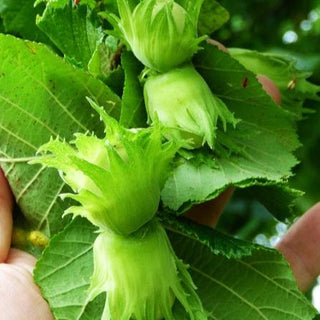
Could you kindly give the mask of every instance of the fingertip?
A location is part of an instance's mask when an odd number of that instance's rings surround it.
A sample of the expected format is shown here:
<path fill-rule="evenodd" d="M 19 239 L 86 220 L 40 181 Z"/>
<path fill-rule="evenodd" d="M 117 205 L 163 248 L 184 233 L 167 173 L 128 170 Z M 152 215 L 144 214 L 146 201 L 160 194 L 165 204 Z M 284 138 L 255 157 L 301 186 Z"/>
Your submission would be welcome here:
<path fill-rule="evenodd" d="M 273 99 L 273 101 L 279 105 L 281 105 L 281 93 L 278 87 L 277 86 L 271 79 L 264 75 L 260 74 L 259 73 L 256 77 L 258 81 L 262 84 L 263 88 L 268 95 Z"/>
<path fill-rule="evenodd" d="M 1 168 L 0 169 L 0 263 L 6 260 L 10 247 L 11 242 L 12 226 L 13 222 L 12 218 L 13 198 L 9 185 Z"/>
<path fill-rule="evenodd" d="M 320 211 L 320 201 L 316 203 L 312 208 L 314 211 Z"/>
<path fill-rule="evenodd" d="M 320 215 L 320 201 L 311 208 L 300 218 L 295 222 L 284 237 L 277 246 L 277 248 L 284 256 L 289 263 L 291 267 L 299 288 L 304 292 L 308 290 L 320 273 Z"/>
<path fill-rule="evenodd" d="M 224 52 L 228 53 L 228 49 L 221 43 L 220 42 L 213 39 L 207 39 L 207 43 L 209 43 L 210 44 L 218 47 L 218 49 Z"/>

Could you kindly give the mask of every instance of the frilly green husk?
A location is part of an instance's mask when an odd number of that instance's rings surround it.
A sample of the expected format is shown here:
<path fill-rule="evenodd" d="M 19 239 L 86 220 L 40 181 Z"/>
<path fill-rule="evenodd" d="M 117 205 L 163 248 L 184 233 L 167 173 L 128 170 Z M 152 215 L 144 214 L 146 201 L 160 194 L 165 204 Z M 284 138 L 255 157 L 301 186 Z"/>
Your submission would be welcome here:
<path fill-rule="evenodd" d="M 207 36 L 197 37 L 197 26 L 199 13 L 203 0 L 189 1 L 191 0 L 180 1 L 181 5 L 172 0 L 142 0 L 132 11 L 128 0 L 117 0 L 120 18 L 114 15 L 109 15 L 109 19 L 115 29 L 115 33 L 122 38 L 129 46 L 137 58 L 146 66 L 152 69 L 162 72 L 166 72 L 190 60 L 194 53 L 199 50 L 199 43 L 204 40 Z"/>
<path fill-rule="evenodd" d="M 122 234 L 130 234 L 152 219 L 156 213 L 160 202 L 160 193 L 169 172 L 170 162 L 178 148 L 172 143 L 162 143 L 162 135 L 159 127 L 132 131 L 123 128 L 100 108 L 92 103 L 93 107 L 98 111 L 106 127 L 106 138 L 100 139 L 93 135 L 78 133 L 71 145 L 59 139 L 53 139 L 39 149 L 39 153 L 45 155 L 32 163 L 40 163 L 46 166 L 57 168 L 60 172 L 63 179 L 73 190 L 75 194 L 66 194 L 61 196 L 72 198 L 81 204 L 68 208 L 65 213 L 84 217 L 102 230 L 110 229 L 115 232 Z"/>
<path fill-rule="evenodd" d="M 174 304 L 179 302 L 186 311 L 185 320 L 208 320 L 208 314 L 204 311 L 200 300 L 195 291 L 195 286 L 187 270 L 187 266 L 176 257 L 163 227 L 157 220 L 153 220 L 134 234 L 126 237 L 108 232 L 100 233 L 94 244 L 94 271 L 88 297 L 92 300 L 102 292 L 107 292 L 102 320 L 128 320 L 132 319 L 141 320 L 176 320 L 174 313 Z"/>
<path fill-rule="evenodd" d="M 174 69 L 164 74 L 159 74 L 148 78 L 144 86 L 144 92 L 145 102 L 150 124 L 156 120 L 165 128 L 164 134 L 167 139 L 180 142 L 185 141 L 183 146 L 188 149 L 193 149 L 198 148 L 206 144 L 213 150 L 216 137 L 216 133 L 219 119 L 221 121 L 223 130 L 226 131 L 228 123 L 235 127 L 238 121 L 221 100 L 212 93 L 205 81 L 192 65 L 188 65 Z"/>

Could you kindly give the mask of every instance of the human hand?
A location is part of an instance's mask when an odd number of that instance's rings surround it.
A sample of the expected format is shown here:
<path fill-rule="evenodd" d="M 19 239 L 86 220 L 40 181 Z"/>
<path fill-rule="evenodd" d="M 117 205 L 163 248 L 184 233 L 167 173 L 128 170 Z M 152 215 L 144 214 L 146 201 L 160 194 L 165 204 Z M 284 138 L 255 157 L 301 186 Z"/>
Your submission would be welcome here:
<path fill-rule="evenodd" d="M 36 259 L 28 253 L 15 249 L 10 249 L 12 228 L 12 213 L 13 201 L 10 189 L 2 171 L 0 170 L 0 298 L 0 318 L 8 320 L 35 320 L 33 319 L 49 320 L 54 319 L 47 303 L 42 297 L 40 290 L 33 281 L 32 274 Z"/>

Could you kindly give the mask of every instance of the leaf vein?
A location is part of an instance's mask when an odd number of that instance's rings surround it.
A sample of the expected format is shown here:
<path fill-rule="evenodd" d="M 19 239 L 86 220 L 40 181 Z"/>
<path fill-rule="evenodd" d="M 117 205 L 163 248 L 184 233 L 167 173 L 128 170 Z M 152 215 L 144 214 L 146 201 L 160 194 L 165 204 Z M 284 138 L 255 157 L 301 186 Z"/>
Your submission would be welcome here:
<path fill-rule="evenodd" d="M 38 283 L 48 278 L 54 274 L 58 271 L 67 267 L 72 263 L 89 252 L 91 250 L 92 250 L 93 245 L 91 245 L 91 246 L 87 248 L 82 252 L 81 252 L 77 255 L 73 257 L 73 258 L 69 260 L 65 263 L 61 265 L 57 268 L 55 268 L 48 273 L 44 275 L 44 276 L 37 280 Z"/>
<path fill-rule="evenodd" d="M 267 320 L 269 319 L 254 305 L 249 301 L 243 297 L 238 293 L 231 288 L 226 285 L 218 280 L 214 278 L 203 272 L 197 268 L 193 266 L 190 266 L 190 270 L 191 269 L 198 273 L 203 277 L 208 279 L 223 287 L 224 288 L 232 294 L 238 298 L 244 303 L 246 304 L 256 312 L 262 319 Z"/>
<path fill-rule="evenodd" d="M 17 196 L 16 199 L 16 200 L 18 203 L 21 198 L 28 190 L 31 186 L 37 179 L 41 173 L 45 170 L 45 167 L 41 167 L 36 173 L 25 186 Z"/>
<path fill-rule="evenodd" d="M 0 94 L 0 99 L 2 99 L 3 100 L 17 109 L 21 112 L 25 114 L 33 120 L 34 120 L 38 123 L 44 128 L 48 131 L 55 136 L 58 136 L 58 134 L 53 130 L 45 123 L 38 118 L 31 114 L 31 113 L 24 109 L 16 103 L 8 99 L 1 95 Z"/>
<path fill-rule="evenodd" d="M 267 276 L 261 272 L 256 268 L 254 267 L 249 263 L 242 261 L 244 260 L 239 260 L 239 263 L 242 264 L 252 270 L 259 275 L 267 280 L 271 282 L 276 286 L 283 290 L 289 294 L 294 296 L 299 300 L 304 302 L 304 300 L 297 294 L 288 289 L 275 281 L 271 278 Z"/>
<path fill-rule="evenodd" d="M 38 230 L 40 230 L 43 224 L 47 219 L 49 215 L 50 211 L 54 205 L 60 193 L 65 185 L 65 182 L 62 182 L 61 185 L 56 194 L 53 198 L 51 202 L 48 207 L 48 208 L 40 221 L 37 227 Z"/>
<path fill-rule="evenodd" d="M 43 88 L 53 99 L 57 104 L 63 111 L 63 112 L 67 114 L 72 121 L 74 122 L 81 128 L 85 131 L 88 131 L 88 129 L 80 122 L 75 118 L 71 112 L 69 112 L 69 111 L 58 98 L 57 96 L 53 94 L 51 90 L 47 87 L 45 83 L 34 77 L 24 66 L 20 64 L 19 66 L 29 77 Z M 42 69 L 43 71 L 43 66 Z"/>
<path fill-rule="evenodd" d="M 11 136 L 15 138 L 15 139 L 20 141 L 27 146 L 35 150 L 38 150 L 38 148 L 32 144 L 16 134 L 11 131 L 5 127 L 1 125 L 0 124 L 0 129 L 1 129 L 6 132 Z"/>

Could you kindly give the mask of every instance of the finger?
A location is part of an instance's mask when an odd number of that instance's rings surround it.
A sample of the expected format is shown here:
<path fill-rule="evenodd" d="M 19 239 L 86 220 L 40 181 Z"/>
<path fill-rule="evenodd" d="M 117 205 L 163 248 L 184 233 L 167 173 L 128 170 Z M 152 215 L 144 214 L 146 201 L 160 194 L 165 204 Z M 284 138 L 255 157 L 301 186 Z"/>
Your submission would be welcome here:
<path fill-rule="evenodd" d="M 230 187 L 216 198 L 212 200 L 195 206 L 188 211 L 185 216 L 198 223 L 206 226 L 213 227 L 216 225 L 226 205 L 230 199 L 234 191 L 235 187 Z"/>
<path fill-rule="evenodd" d="M 5 263 L 21 267 L 24 271 L 25 270 L 31 274 L 32 274 L 36 261 L 36 258 L 26 252 L 16 249 L 12 248 L 9 253 Z"/>
<path fill-rule="evenodd" d="M 31 268 L 35 259 L 31 256 L 19 250 L 11 249 L 9 255 L 8 259 L 11 263 L 4 263 L 0 264 L 0 309 L 1 319 L 15 319 L 32 320 L 34 319 L 49 320 L 53 319 L 49 306 L 42 296 L 40 290 L 33 281 L 32 273 L 31 269 L 26 270 L 25 267 Z"/>
<path fill-rule="evenodd" d="M 264 75 L 258 74 L 256 77 L 258 81 L 262 84 L 263 88 L 267 94 L 269 94 L 276 104 L 281 105 L 281 94 L 279 89 L 277 86 L 271 79 Z"/>
<path fill-rule="evenodd" d="M 228 52 L 228 49 L 221 43 L 215 40 L 211 39 L 207 39 L 207 43 L 218 47 L 218 49 L 224 52 Z"/>
<path fill-rule="evenodd" d="M 320 273 L 320 202 L 310 209 L 291 227 L 286 235 L 278 245 L 277 248 L 284 256 L 291 266 L 299 287 L 303 292 L 307 291 L 316 279 Z"/>
<path fill-rule="evenodd" d="M 13 199 L 11 191 L 8 183 L 0 167 L 0 263 L 4 261 L 7 257 L 9 250 L 11 242 L 12 226 L 12 219 Z"/>

